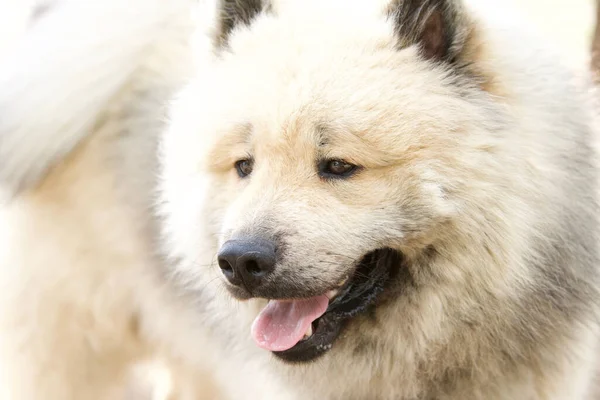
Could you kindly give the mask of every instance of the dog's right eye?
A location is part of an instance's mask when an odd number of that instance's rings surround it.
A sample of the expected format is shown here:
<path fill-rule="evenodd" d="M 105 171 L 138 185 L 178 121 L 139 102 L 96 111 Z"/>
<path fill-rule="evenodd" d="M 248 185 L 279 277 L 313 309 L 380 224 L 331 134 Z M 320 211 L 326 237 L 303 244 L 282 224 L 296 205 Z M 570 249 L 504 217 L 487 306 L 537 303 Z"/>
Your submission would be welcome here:
<path fill-rule="evenodd" d="M 235 163 L 235 167 L 240 178 L 244 178 L 251 174 L 251 173 L 253 169 L 253 160 L 251 159 L 241 159 L 243 160 L 239 160 Z"/>
<path fill-rule="evenodd" d="M 327 159 L 320 162 L 318 166 L 319 171 L 319 175 L 324 178 L 334 178 L 338 179 L 343 178 L 347 178 L 354 174 L 359 168 L 358 166 L 349 163 L 343 160 L 337 159 Z"/>

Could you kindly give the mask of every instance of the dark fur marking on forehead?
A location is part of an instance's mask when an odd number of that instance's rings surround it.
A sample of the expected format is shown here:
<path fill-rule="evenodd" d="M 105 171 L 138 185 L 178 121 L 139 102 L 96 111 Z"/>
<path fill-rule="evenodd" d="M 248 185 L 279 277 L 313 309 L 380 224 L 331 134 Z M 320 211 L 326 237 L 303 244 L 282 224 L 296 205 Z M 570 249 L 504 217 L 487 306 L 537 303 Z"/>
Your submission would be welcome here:
<path fill-rule="evenodd" d="M 218 33 L 216 39 L 216 43 L 217 47 L 221 48 L 226 46 L 231 33 L 237 26 L 241 25 L 250 26 L 253 20 L 260 14 L 265 11 L 269 11 L 272 7 L 264 0 L 220 0 L 218 6 Z"/>
<path fill-rule="evenodd" d="M 243 136 L 244 140 L 244 141 L 249 142 L 254 132 L 254 127 L 251 123 L 247 122 L 249 123 L 244 123 L 239 125 L 237 128 L 239 134 Z"/>
<path fill-rule="evenodd" d="M 327 135 L 328 128 L 326 125 L 322 124 L 317 124 L 315 128 L 316 136 L 316 140 L 319 147 L 323 147 L 327 145 L 330 141 Z"/>
<path fill-rule="evenodd" d="M 468 27 L 458 0 L 394 0 L 389 7 L 388 13 L 394 24 L 395 33 L 398 37 L 400 49 L 413 45 L 419 45 L 423 57 L 429 60 L 437 61 L 454 62 L 464 45 L 468 31 Z"/>

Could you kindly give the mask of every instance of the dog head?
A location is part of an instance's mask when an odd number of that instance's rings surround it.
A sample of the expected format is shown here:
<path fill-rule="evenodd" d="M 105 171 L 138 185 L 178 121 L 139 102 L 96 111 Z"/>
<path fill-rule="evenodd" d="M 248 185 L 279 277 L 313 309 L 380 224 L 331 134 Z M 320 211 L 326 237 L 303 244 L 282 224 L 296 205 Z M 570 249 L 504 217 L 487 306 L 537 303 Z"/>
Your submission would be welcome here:
<path fill-rule="evenodd" d="M 500 174 L 488 155 L 493 143 L 480 139 L 496 129 L 498 109 L 490 99 L 485 74 L 474 61 L 478 51 L 471 22 L 458 0 L 382 1 L 379 7 L 368 1 L 351 9 L 336 1 L 269 4 L 259 1 L 223 1 L 214 62 L 206 66 L 174 104 L 171 127 L 163 144 L 164 178 L 163 194 L 169 240 L 186 261 L 182 273 L 192 277 L 203 272 L 193 261 L 198 259 L 203 241 L 212 243 L 217 254 L 210 268 L 222 272 L 224 284 L 237 299 L 263 298 L 272 300 L 254 325 L 254 333 L 258 343 L 291 361 L 309 360 L 329 349 L 344 322 L 375 304 L 406 259 L 414 259 L 451 230 L 465 201 L 463 191 L 478 199 L 469 186 L 482 181 L 482 175 L 490 173 L 488 182 L 497 182 Z M 301 321 L 296 327 L 287 327 L 291 343 L 276 342 L 279 334 L 267 326 L 275 319 L 283 324 Z M 316 338 L 298 342 L 304 335 Z"/>

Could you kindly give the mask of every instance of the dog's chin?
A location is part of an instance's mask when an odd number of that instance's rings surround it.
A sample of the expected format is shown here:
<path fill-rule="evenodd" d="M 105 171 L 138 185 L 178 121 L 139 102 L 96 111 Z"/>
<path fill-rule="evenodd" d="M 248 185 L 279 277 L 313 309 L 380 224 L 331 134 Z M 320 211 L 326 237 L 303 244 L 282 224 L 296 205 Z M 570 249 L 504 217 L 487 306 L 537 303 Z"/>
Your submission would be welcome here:
<path fill-rule="evenodd" d="M 289 363 L 302 363 L 312 361 L 323 355 L 333 348 L 337 339 L 349 320 L 359 316 L 369 309 L 377 306 L 377 299 L 386 289 L 390 280 L 402 263 L 402 255 L 397 251 L 385 248 L 373 251 L 365 255 L 355 267 L 353 275 L 340 287 L 334 291 L 328 291 L 327 295 L 330 299 L 326 311 L 318 318 L 312 322 L 312 334 L 307 336 L 292 347 L 283 351 L 273 351 L 274 357 Z"/>
<path fill-rule="evenodd" d="M 233 296 L 236 300 L 243 301 L 249 300 L 255 297 L 250 292 L 244 288 L 231 285 L 225 283 L 225 287 L 231 296 Z"/>

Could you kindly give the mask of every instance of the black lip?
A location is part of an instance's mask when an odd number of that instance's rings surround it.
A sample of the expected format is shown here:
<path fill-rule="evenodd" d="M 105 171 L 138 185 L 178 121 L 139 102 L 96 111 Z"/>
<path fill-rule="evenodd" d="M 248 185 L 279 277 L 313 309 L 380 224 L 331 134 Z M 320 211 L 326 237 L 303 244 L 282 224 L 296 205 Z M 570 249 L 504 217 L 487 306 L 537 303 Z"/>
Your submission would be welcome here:
<path fill-rule="evenodd" d="M 313 335 L 309 338 L 300 342 L 289 350 L 272 353 L 278 358 L 289 363 L 300 363 L 314 360 L 326 353 L 331 349 L 348 320 L 364 312 L 373 306 L 380 293 L 384 291 L 386 285 L 392 276 L 394 271 L 401 263 L 402 257 L 399 252 L 386 248 L 368 253 L 359 263 L 352 277 L 346 285 L 330 305 L 325 313 L 313 323 Z"/>

